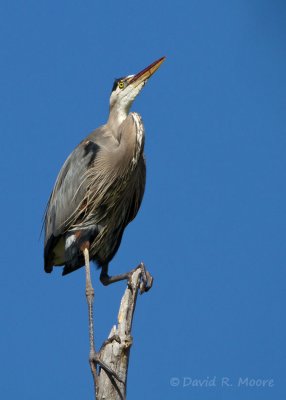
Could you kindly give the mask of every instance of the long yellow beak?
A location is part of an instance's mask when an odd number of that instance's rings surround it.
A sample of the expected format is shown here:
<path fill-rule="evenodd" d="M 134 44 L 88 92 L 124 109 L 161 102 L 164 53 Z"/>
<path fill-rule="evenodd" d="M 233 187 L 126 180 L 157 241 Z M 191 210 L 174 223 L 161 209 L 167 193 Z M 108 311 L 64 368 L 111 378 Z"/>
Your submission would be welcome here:
<path fill-rule="evenodd" d="M 129 84 L 132 84 L 136 86 L 150 78 L 160 66 L 164 61 L 166 57 L 161 57 L 161 58 L 151 64 L 140 72 L 135 75 L 130 79 Z"/>

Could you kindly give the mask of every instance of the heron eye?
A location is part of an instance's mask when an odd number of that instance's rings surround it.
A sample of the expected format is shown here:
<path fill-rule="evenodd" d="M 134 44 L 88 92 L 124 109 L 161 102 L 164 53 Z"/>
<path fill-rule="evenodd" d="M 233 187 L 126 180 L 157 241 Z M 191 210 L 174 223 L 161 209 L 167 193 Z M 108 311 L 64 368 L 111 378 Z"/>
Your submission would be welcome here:
<path fill-rule="evenodd" d="M 121 89 L 125 88 L 124 87 L 124 83 L 125 82 L 121 81 L 118 83 L 118 87 Z"/>

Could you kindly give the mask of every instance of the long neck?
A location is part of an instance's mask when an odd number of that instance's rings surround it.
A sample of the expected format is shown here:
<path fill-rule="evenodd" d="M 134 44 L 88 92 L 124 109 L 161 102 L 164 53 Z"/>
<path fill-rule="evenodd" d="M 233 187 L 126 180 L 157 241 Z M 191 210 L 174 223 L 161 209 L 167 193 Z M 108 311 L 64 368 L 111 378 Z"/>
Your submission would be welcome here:
<path fill-rule="evenodd" d="M 144 148 L 144 127 L 140 116 L 136 113 L 132 112 L 126 118 L 118 129 L 114 129 L 114 127 L 108 126 L 110 132 L 111 130 L 114 137 L 117 137 L 118 141 L 118 145 L 116 149 L 116 152 L 109 162 L 112 171 L 116 171 L 121 174 L 124 175 L 126 171 L 135 168 L 143 152 Z"/>
<path fill-rule="evenodd" d="M 108 122 L 109 125 L 114 131 L 116 137 L 116 132 L 118 132 L 118 128 L 127 117 L 127 116 L 129 112 L 130 106 L 127 106 L 121 103 L 121 104 L 116 103 L 110 106 L 110 110 Z"/>

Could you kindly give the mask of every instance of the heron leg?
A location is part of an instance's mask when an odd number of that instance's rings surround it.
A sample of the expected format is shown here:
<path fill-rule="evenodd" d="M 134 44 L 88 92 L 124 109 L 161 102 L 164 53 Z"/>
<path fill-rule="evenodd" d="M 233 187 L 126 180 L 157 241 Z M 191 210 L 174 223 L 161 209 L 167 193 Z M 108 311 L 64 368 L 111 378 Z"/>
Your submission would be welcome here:
<path fill-rule="evenodd" d="M 141 274 L 140 293 L 147 292 L 152 286 L 153 282 L 153 278 L 151 274 L 147 271 L 145 266 L 143 262 L 141 262 L 137 267 L 129 272 L 121 274 L 114 276 L 109 276 L 108 273 L 108 265 L 106 265 L 102 266 L 102 270 L 100 276 L 100 281 L 101 281 L 103 285 L 107 286 L 113 283 L 118 282 L 123 280 L 127 280 L 129 285 L 129 281 L 132 274 L 136 269 L 140 268 L 141 272 Z"/>
<path fill-rule="evenodd" d="M 94 291 L 91 280 L 90 267 L 89 250 L 87 245 L 83 250 L 84 257 L 85 261 L 86 281 L 86 297 L 88 305 L 89 332 L 90 351 L 89 358 L 89 362 L 94 382 L 95 394 L 96 395 L 97 380 L 98 374 L 97 376 L 96 364 L 94 361 L 96 357 L 96 354 L 94 340 L 94 332 L 93 313 Z"/>
<path fill-rule="evenodd" d="M 92 286 L 90 270 L 89 250 L 87 245 L 83 250 L 84 257 L 85 261 L 86 281 L 86 295 L 88 306 L 89 328 L 89 335 L 90 347 L 89 362 L 94 381 L 95 395 L 96 395 L 97 382 L 98 378 L 97 369 L 97 365 L 104 369 L 105 372 L 110 376 L 115 378 L 122 383 L 124 382 L 110 367 L 101 360 L 99 354 L 95 351 L 94 332 L 93 310 L 94 296 L 94 290 Z"/>

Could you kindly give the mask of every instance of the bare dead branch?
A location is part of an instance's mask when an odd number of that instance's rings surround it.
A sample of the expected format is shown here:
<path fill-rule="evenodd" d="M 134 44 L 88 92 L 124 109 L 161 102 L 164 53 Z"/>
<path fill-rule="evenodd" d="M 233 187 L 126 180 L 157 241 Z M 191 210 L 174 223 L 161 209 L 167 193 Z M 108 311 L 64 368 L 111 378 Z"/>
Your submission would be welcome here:
<path fill-rule="evenodd" d="M 132 325 L 138 291 L 142 285 L 142 267 L 132 271 L 128 285 L 121 300 L 118 316 L 118 323 L 112 327 L 108 338 L 103 344 L 94 362 L 93 366 L 91 361 L 91 369 L 95 385 L 96 400 L 125 400 L 130 349 L 133 340 L 131 334 Z M 152 276 L 147 272 L 148 276 L 152 283 Z M 99 367 L 98 371 L 96 368 L 96 363 Z"/>

